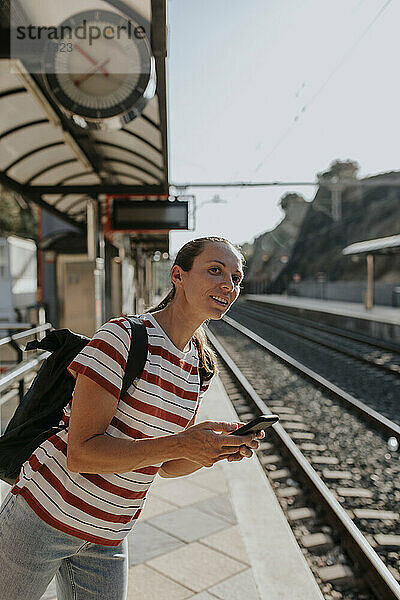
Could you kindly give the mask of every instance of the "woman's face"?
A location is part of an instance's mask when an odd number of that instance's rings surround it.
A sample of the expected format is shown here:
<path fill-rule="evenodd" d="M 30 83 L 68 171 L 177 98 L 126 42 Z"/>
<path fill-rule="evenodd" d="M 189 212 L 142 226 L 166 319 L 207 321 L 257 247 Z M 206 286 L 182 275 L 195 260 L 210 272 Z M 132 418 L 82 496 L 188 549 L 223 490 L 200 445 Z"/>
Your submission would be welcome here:
<path fill-rule="evenodd" d="M 202 320 L 209 319 L 220 319 L 227 311 L 239 295 L 241 282 L 243 278 L 243 272 L 241 258 L 231 246 L 222 242 L 206 242 L 202 251 L 194 260 L 192 269 L 186 272 L 175 266 L 179 273 L 181 287 L 184 297 L 191 309 L 195 311 Z M 174 269 L 172 275 L 174 276 Z"/>

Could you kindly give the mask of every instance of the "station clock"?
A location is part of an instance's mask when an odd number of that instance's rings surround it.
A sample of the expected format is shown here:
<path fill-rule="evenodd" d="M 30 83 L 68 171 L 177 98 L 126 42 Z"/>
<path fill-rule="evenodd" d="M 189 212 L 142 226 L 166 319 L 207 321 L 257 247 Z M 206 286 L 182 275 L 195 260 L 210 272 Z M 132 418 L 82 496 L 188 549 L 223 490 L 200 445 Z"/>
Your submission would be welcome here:
<path fill-rule="evenodd" d="M 81 127 L 97 129 L 118 129 L 141 113 L 148 100 L 154 96 L 156 85 L 155 64 L 144 27 L 140 26 L 117 13 L 103 10 L 90 10 L 75 14 L 62 22 L 55 30 L 51 40 L 49 34 L 43 57 L 42 71 L 48 93 L 61 109 Z"/>

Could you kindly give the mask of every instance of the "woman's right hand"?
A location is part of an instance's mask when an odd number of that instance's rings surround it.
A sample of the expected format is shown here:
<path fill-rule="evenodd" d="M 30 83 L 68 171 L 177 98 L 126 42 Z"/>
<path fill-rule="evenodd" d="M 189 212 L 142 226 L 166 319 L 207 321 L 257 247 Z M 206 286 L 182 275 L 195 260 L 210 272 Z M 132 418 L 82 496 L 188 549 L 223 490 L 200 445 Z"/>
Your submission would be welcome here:
<path fill-rule="evenodd" d="M 245 445 L 249 448 L 257 449 L 258 443 L 256 440 L 256 434 L 253 433 L 241 436 L 235 436 L 233 433 L 240 425 L 236 423 L 218 422 L 212 421 L 206 421 L 190 426 L 178 435 L 181 441 L 184 458 L 200 464 L 205 467 L 210 467 L 220 460 L 226 459 L 230 456 L 236 454 L 241 446 Z"/>

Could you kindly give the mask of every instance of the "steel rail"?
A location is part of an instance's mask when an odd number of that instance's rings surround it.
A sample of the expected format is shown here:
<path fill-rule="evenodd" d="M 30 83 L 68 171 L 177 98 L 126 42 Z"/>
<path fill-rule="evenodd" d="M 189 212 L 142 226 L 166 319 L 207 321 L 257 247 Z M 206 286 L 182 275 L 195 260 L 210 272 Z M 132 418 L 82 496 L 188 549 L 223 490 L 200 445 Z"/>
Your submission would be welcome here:
<path fill-rule="evenodd" d="M 306 482 L 325 509 L 326 516 L 332 525 L 342 533 L 344 546 L 356 564 L 363 566 L 366 572 L 364 576 L 370 587 L 379 599 L 392 600 L 400 600 L 400 586 L 383 562 L 365 538 L 301 452 L 280 424 L 276 423 L 272 428 L 286 452 L 294 463 L 301 479 Z M 229 370 L 252 401 L 263 414 L 270 414 L 271 412 L 268 407 L 258 395 L 221 344 L 207 328 L 207 336 Z M 225 316 L 224 321 L 229 319 Z"/>
<path fill-rule="evenodd" d="M 400 373 L 400 365 L 387 365 L 383 363 L 382 364 L 371 358 L 360 355 L 353 351 L 343 348 L 339 348 L 333 343 L 316 338 L 309 334 L 297 331 L 296 331 L 286 324 L 282 324 L 278 326 L 292 335 L 311 341 L 331 350 L 338 352 L 343 355 L 359 361 L 386 372 L 395 376 Z M 255 313 L 250 307 L 241 306 L 238 310 L 245 312 L 249 316 L 254 319 L 267 324 L 272 327 L 279 327 L 270 322 L 265 315 Z M 286 318 L 279 315 L 274 315 L 275 320 L 278 321 L 285 322 Z M 300 326 L 307 327 L 307 326 L 299 323 Z M 335 335 L 340 336 L 340 334 L 334 334 Z M 341 336 L 346 338 L 349 336 Z M 295 325 L 295 321 L 290 321 L 294 323 Z"/>
<path fill-rule="evenodd" d="M 274 305 L 250 299 L 245 299 L 245 302 L 240 302 L 239 307 L 251 306 L 259 310 L 279 315 L 282 319 L 308 327 L 308 328 L 335 334 L 336 335 L 355 342 L 359 342 L 381 350 L 385 350 L 396 353 L 400 353 L 400 344 L 393 343 L 383 340 L 374 339 L 369 336 L 353 331 L 345 330 L 325 323 L 321 325 L 317 322 L 312 320 L 303 318 L 287 312 L 280 310 Z"/>
<path fill-rule="evenodd" d="M 400 438 L 400 426 L 385 417 L 364 403 L 296 360 L 292 357 L 271 344 L 250 330 L 229 317 L 224 316 L 223 320 L 234 328 L 250 338 L 269 352 L 282 361 L 322 388 L 356 412 L 365 420 L 371 423 L 375 428 L 386 436 Z"/>

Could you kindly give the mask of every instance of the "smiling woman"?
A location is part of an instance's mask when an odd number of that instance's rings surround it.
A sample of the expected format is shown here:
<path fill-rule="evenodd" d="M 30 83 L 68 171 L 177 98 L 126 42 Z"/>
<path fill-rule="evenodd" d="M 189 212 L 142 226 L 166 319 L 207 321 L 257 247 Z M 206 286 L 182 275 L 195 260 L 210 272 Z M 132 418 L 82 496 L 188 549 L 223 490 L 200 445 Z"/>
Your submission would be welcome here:
<path fill-rule="evenodd" d="M 203 237 L 188 242 L 179 250 L 171 270 L 172 288 L 159 305 L 148 310 L 151 313 L 157 312 L 157 319 L 167 332 L 169 331 L 176 341 L 178 346 L 183 348 L 192 336 L 198 347 L 203 367 L 210 376 L 214 373 L 215 363 L 213 354 L 208 344 L 201 324 L 208 319 L 220 319 L 235 301 L 238 297 L 243 276 L 244 257 L 238 248 L 224 238 L 216 237 Z"/>
<path fill-rule="evenodd" d="M 0 598 L 11 600 L 39 600 L 54 575 L 57 579 L 57 596 L 59 600 L 105 598 L 109 600 L 127 600 L 127 536 L 134 526 L 144 506 L 149 488 L 157 474 L 163 477 L 179 477 L 224 460 L 231 462 L 251 457 L 264 433 L 234 434 L 240 424 L 211 421 L 194 424 L 198 408 L 216 370 L 215 358 L 202 328 L 203 322 L 209 319 L 220 319 L 238 297 L 243 273 L 243 259 L 240 251 L 225 239 L 212 237 L 194 240 L 186 244 L 178 253 L 171 271 L 172 289 L 162 302 L 138 317 L 146 328 L 148 339 L 147 358 L 143 369 L 124 393 L 120 392 L 133 335 L 128 320 L 122 316 L 106 322 L 69 365 L 68 371 L 77 379 L 73 395 L 61 418 L 65 428 L 42 443 L 22 466 L 20 474 L 0 512 Z"/>

